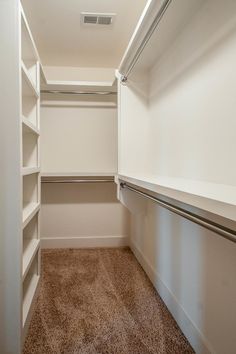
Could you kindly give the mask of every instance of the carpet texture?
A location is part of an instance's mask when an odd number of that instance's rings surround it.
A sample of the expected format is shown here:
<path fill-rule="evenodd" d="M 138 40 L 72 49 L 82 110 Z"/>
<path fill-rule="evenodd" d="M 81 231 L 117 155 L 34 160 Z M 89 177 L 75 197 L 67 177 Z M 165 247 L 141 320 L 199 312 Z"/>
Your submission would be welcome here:
<path fill-rule="evenodd" d="M 146 275 L 128 247 L 123 249 L 101 249 L 79 250 L 72 249 L 60 250 L 42 250 L 42 277 L 39 295 L 24 346 L 23 354 L 140 354 L 166 353 L 181 354 L 194 352 L 153 287 Z"/>

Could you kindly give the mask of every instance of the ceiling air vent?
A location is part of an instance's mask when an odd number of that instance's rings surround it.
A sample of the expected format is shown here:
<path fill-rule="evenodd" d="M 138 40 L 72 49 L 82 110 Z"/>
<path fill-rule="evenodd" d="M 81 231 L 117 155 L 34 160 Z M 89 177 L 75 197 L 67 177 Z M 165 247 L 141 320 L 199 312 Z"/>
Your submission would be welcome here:
<path fill-rule="evenodd" d="M 81 15 L 81 20 L 82 24 L 99 25 L 111 25 L 113 22 L 116 14 L 112 13 L 92 13 L 82 12 Z"/>
<path fill-rule="evenodd" d="M 96 16 L 92 16 L 86 15 L 88 16 L 84 16 L 84 24 L 97 24 L 97 18 Z"/>

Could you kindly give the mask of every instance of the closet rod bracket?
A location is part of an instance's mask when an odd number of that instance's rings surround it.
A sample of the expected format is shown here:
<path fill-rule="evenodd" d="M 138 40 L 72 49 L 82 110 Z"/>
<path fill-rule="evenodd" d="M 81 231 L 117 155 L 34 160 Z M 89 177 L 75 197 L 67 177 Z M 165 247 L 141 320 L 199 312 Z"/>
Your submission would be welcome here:
<path fill-rule="evenodd" d="M 127 76 L 124 76 L 124 74 L 121 78 L 121 83 L 124 84 L 127 82 Z"/>

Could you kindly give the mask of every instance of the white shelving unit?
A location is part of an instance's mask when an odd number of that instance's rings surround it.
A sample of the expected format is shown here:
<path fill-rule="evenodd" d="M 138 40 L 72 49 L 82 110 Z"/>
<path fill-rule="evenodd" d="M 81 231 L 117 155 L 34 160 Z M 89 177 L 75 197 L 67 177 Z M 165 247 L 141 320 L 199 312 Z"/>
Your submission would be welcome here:
<path fill-rule="evenodd" d="M 39 112 L 40 104 L 39 100 L 40 94 L 40 75 L 39 71 L 40 67 L 39 58 L 29 27 L 22 8 L 21 9 L 21 60 L 20 64 L 21 68 L 21 114 L 19 118 L 21 122 L 22 130 L 22 137 L 21 141 L 22 145 L 21 169 L 22 181 L 22 255 L 22 331 L 23 341 L 26 334 L 39 281 L 40 275 L 40 228 L 39 224 L 40 200 L 40 153 L 39 149 L 40 139 L 40 125 Z"/>

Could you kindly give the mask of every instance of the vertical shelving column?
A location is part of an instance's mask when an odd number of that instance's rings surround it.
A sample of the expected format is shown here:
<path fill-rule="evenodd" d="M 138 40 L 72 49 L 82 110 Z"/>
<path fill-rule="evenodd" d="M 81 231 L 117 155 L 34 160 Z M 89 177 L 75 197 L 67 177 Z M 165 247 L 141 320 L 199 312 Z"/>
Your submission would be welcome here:
<path fill-rule="evenodd" d="M 21 8 L 21 113 L 22 135 L 22 186 L 23 190 L 22 221 L 22 246 L 22 294 L 23 298 L 22 309 L 22 319 L 23 339 L 25 336 L 30 318 L 31 311 L 37 290 L 40 274 L 40 227 L 39 223 L 40 197 L 40 151 L 39 147 L 40 141 L 40 124 L 39 111 L 40 103 L 39 101 L 40 93 L 39 57 L 28 25 L 23 11 Z"/>

